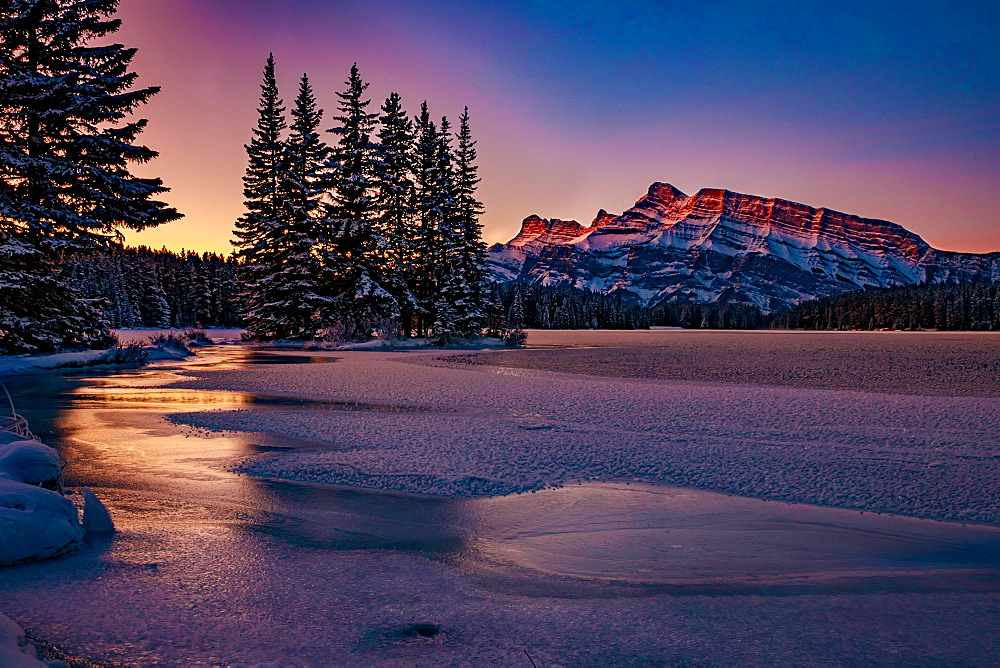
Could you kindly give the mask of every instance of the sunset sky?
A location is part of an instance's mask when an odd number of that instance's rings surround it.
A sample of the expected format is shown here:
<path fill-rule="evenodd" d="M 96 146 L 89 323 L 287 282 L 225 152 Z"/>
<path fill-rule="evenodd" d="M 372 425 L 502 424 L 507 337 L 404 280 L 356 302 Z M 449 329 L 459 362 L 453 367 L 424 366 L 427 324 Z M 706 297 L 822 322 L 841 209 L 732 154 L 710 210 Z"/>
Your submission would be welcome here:
<path fill-rule="evenodd" d="M 901 223 L 940 249 L 980 252 L 1000 248 L 1000 2 L 601 2 L 266 0 L 121 0 L 118 40 L 139 50 L 134 62 L 142 84 L 162 86 L 163 91 L 141 110 L 151 123 L 142 139 L 162 156 L 136 173 L 161 177 L 171 190 L 166 199 L 187 215 L 183 220 L 129 237 L 129 243 L 230 253 L 231 224 L 241 214 L 245 145 L 255 122 L 262 67 L 269 51 L 275 55 L 282 96 L 289 104 L 301 73 L 308 72 L 328 120 L 352 62 L 357 61 L 376 108 L 390 91 L 398 91 L 411 114 L 427 98 L 433 115 L 455 119 L 468 104 L 480 157 L 486 241 L 508 241 L 528 214 L 590 222 L 599 207 L 618 212 L 629 207 L 653 181 L 667 181 L 689 194 L 706 186 L 786 199 Z"/>

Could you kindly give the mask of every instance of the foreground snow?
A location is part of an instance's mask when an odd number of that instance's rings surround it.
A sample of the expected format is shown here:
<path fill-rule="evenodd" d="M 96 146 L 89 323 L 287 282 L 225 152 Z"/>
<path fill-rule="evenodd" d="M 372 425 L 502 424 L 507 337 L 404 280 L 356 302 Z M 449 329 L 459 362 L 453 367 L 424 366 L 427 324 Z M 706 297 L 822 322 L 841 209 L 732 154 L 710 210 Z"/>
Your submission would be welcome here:
<path fill-rule="evenodd" d="M 274 408 L 188 413 L 174 417 L 178 422 L 208 429 L 277 433 L 332 444 L 312 451 L 272 452 L 237 462 L 236 471 L 258 476 L 452 497 L 505 495 L 586 480 L 640 480 L 687 485 L 743 495 L 938 518 L 1000 523 L 1000 399 L 989 397 L 951 397 L 880 394 L 793 387 L 767 387 L 590 377 L 495 367 L 458 368 L 434 361 L 434 355 L 354 352 L 340 356 L 337 365 L 303 365 L 294 371 L 271 367 L 213 373 L 204 379 L 182 383 L 182 387 L 317 397 L 359 403 L 355 406 L 314 404 L 293 410 Z"/>
<path fill-rule="evenodd" d="M 27 667 L 46 666 L 47 664 L 37 660 L 35 647 L 26 641 L 24 632 L 18 625 L 4 615 L 0 613 L 0 666 L 15 668 Z"/>

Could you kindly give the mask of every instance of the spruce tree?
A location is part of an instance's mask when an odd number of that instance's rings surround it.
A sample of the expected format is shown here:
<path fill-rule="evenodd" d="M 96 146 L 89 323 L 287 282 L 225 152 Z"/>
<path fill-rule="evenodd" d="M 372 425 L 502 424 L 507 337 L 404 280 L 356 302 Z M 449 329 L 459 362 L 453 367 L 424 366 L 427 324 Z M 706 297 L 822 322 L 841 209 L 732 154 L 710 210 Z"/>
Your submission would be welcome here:
<path fill-rule="evenodd" d="M 128 120 L 130 114 L 160 89 L 153 87 L 133 89 L 137 75 L 128 70 L 135 51 L 118 44 L 91 46 L 91 42 L 117 31 L 121 21 L 111 18 L 117 7 L 117 0 L 7 0 L 0 4 L 0 351 L 27 352 L 103 343 L 106 330 L 95 309 L 82 300 L 60 276 L 60 265 L 70 254 L 91 252 L 120 240 L 122 229 L 142 230 L 180 217 L 175 210 L 153 198 L 167 191 L 159 179 L 139 178 L 130 174 L 130 165 L 151 160 L 158 153 L 134 142 L 147 123 L 144 119 Z"/>
<path fill-rule="evenodd" d="M 283 135 L 286 125 L 283 102 L 280 98 L 276 80 L 273 54 L 269 54 L 263 73 L 257 125 L 253 130 L 250 144 L 244 146 L 248 156 L 248 165 L 243 181 L 246 213 L 237 221 L 234 233 L 237 256 L 242 260 L 239 275 L 239 285 L 242 307 L 252 333 L 263 335 L 262 327 L 255 326 L 265 315 L 259 311 L 267 305 L 267 298 L 257 289 L 260 283 L 269 273 L 269 267 L 277 262 L 275 240 L 280 209 L 279 189 L 282 179 L 285 148 Z"/>
<path fill-rule="evenodd" d="M 414 151 L 415 175 L 414 201 L 415 231 L 412 246 L 413 265 L 409 277 L 411 290 L 419 306 L 417 330 L 419 336 L 426 335 L 434 320 L 432 315 L 437 297 L 436 262 L 439 247 L 437 235 L 441 217 L 438 170 L 439 137 L 436 126 L 430 118 L 427 102 L 423 101 L 420 112 L 415 121 L 416 142 Z"/>
<path fill-rule="evenodd" d="M 415 187 L 413 174 L 415 166 L 413 124 L 402 107 L 399 95 L 393 91 L 382 106 L 379 122 L 377 154 L 378 168 L 373 180 L 376 191 L 377 231 L 386 242 L 386 268 L 395 279 L 399 292 L 396 296 L 401 312 L 400 316 L 403 333 L 409 336 L 416 304 L 410 288 L 414 266 L 413 253 L 417 232 L 414 225 L 414 205 Z"/>
<path fill-rule="evenodd" d="M 380 170 L 379 159 L 371 137 L 378 115 L 368 111 L 370 100 L 363 98 L 368 84 L 362 81 L 356 62 L 351 68 L 346 90 L 338 93 L 340 115 L 333 118 L 338 124 L 329 131 L 339 136 L 329 166 L 330 203 L 326 212 L 328 228 L 323 244 L 324 264 L 328 271 L 324 285 L 324 295 L 328 301 L 324 308 L 324 320 L 346 326 L 348 336 L 364 336 L 374 324 L 398 320 L 401 311 L 396 296 L 406 291 L 399 280 L 393 276 L 390 268 L 389 245 L 377 227 L 380 212 L 373 196 Z"/>
<path fill-rule="evenodd" d="M 321 140 L 317 131 L 322 118 L 322 110 L 318 109 L 308 77 L 303 75 L 291 114 L 293 118 L 288 139 L 284 144 L 279 181 L 276 188 L 274 221 L 264 229 L 261 238 L 268 251 L 257 262 L 260 268 L 255 271 L 254 302 L 246 317 L 248 330 L 262 338 L 312 338 L 324 325 L 323 314 L 330 301 L 318 288 L 324 283 L 328 272 L 318 248 L 326 234 L 322 199 L 325 193 L 325 172 L 330 148 Z"/>
<path fill-rule="evenodd" d="M 482 226 L 479 222 L 479 217 L 483 212 L 482 203 L 474 197 L 478 184 L 481 180 L 478 176 L 477 155 L 469 124 L 468 107 L 465 107 L 459 121 L 458 144 L 454 158 L 454 184 L 456 211 L 456 227 L 462 245 L 457 270 L 463 279 L 455 305 L 458 330 L 466 336 L 477 336 L 487 324 L 488 297 L 487 288 L 486 247 L 482 240 Z"/>
<path fill-rule="evenodd" d="M 454 175 L 451 125 L 447 117 L 443 117 L 437 135 L 436 158 L 433 186 L 433 198 L 436 223 L 432 256 L 433 260 L 435 294 L 429 304 L 433 318 L 434 335 L 442 342 L 446 343 L 455 336 L 464 334 L 460 325 L 464 297 L 469 291 L 463 271 L 465 247 L 462 233 Z"/>

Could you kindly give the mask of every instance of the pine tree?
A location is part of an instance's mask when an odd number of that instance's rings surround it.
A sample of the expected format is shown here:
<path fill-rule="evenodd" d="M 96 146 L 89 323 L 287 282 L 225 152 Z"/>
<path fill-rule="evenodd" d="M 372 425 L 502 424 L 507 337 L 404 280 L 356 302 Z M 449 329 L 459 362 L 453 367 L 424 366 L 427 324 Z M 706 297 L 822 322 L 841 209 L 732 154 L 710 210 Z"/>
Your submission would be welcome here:
<path fill-rule="evenodd" d="M 437 297 L 436 268 L 438 232 L 441 216 L 439 201 L 439 179 L 437 175 L 439 167 L 439 138 L 437 128 L 430 118 L 427 102 L 423 101 L 420 113 L 415 120 L 415 178 L 414 199 L 415 231 L 412 247 L 413 265 L 410 274 L 410 287 L 419 307 L 417 330 L 418 336 L 426 335 L 434 320 L 432 315 Z"/>
<path fill-rule="evenodd" d="M 460 303 L 469 290 L 463 273 L 464 243 L 459 216 L 457 194 L 454 177 L 451 125 L 447 117 L 443 117 L 437 134 L 436 167 L 434 171 L 433 196 L 436 227 L 434 234 L 433 262 L 435 294 L 429 304 L 433 320 L 434 334 L 443 342 L 447 342 L 456 335 L 463 334 L 460 322 Z"/>
<path fill-rule="evenodd" d="M 130 174 L 130 165 L 150 161 L 158 153 L 135 142 L 147 121 L 126 118 L 158 91 L 158 87 L 133 88 L 137 75 L 128 70 L 135 51 L 117 44 L 90 47 L 88 43 L 117 31 L 121 21 L 108 18 L 117 10 L 117 0 L 7 0 L 0 5 L 0 350 L 8 352 L 51 350 L 76 345 L 99 345 L 106 331 L 97 314 L 60 276 L 60 263 L 71 254 L 91 252 L 119 240 L 122 229 L 140 230 L 179 218 L 178 212 L 153 198 L 167 191 L 159 179 L 139 178 Z"/>
<path fill-rule="evenodd" d="M 462 247 L 457 271 L 462 275 L 462 287 L 455 304 L 458 329 L 466 336 L 478 335 L 487 324 L 487 284 L 486 247 L 482 240 L 482 228 L 478 218 L 483 212 L 482 203 L 476 199 L 475 194 L 479 182 L 478 167 L 475 163 L 477 155 L 469 124 L 468 107 L 465 107 L 459 121 L 458 143 L 454 159 L 454 179 L 456 206 L 456 224 Z"/>
<path fill-rule="evenodd" d="M 293 118 L 288 139 L 284 145 L 279 179 L 274 200 L 277 207 L 273 224 L 268 225 L 260 236 L 268 251 L 258 262 L 259 268 L 255 273 L 254 306 L 247 314 L 247 329 L 260 338 L 311 338 L 324 326 L 323 314 L 332 301 L 319 289 L 327 280 L 328 269 L 324 265 L 318 248 L 326 233 L 322 199 L 325 193 L 326 167 L 330 150 L 317 133 L 323 111 L 318 109 L 308 77 L 303 75 L 291 114 Z"/>
<path fill-rule="evenodd" d="M 377 149 L 378 167 L 373 179 L 373 184 L 377 189 L 377 230 L 389 243 L 391 269 L 404 275 L 410 251 L 409 245 L 413 235 L 410 226 L 412 221 L 414 188 L 413 175 L 414 164 L 412 123 L 402 108 L 399 95 L 392 92 L 381 107 L 382 113 L 379 118 L 378 143 Z"/>
<path fill-rule="evenodd" d="M 256 325 L 259 318 L 252 315 L 258 313 L 267 303 L 266 297 L 257 290 L 260 283 L 269 272 L 269 267 L 277 263 L 275 241 L 281 204 L 279 200 L 279 189 L 283 176 L 285 149 L 283 134 L 286 127 L 283 102 L 280 98 L 276 80 L 273 54 L 269 54 L 264 68 L 257 125 L 254 129 L 250 144 L 245 146 L 248 157 L 248 165 L 243 181 L 246 213 L 237 221 L 234 233 L 237 256 L 243 261 L 239 275 L 241 301 L 252 332 L 264 334 Z"/>
<path fill-rule="evenodd" d="M 345 326 L 349 336 L 364 335 L 374 324 L 397 320 L 400 314 L 399 302 L 394 295 L 405 294 L 405 288 L 400 279 L 393 276 L 390 267 L 390 245 L 377 228 L 380 211 L 372 196 L 380 169 L 379 159 L 371 138 L 377 115 L 367 111 L 370 101 L 363 97 L 369 84 L 362 82 L 356 62 L 351 69 L 346 91 L 338 93 L 340 115 L 333 118 L 339 124 L 330 130 L 339 137 L 329 164 L 329 182 L 331 202 L 326 213 L 328 229 L 323 245 L 324 264 L 329 270 L 323 293 L 329 300 L 324 311 L 324 320 Z"/>

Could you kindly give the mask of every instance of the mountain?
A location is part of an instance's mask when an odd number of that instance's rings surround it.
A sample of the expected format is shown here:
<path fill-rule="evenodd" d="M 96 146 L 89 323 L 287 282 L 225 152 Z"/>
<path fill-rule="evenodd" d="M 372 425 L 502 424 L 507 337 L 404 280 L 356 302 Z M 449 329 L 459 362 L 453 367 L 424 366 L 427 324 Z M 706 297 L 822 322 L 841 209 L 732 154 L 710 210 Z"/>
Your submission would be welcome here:
<path fill-rule="evenodd" d="M 766 311 L 780 310 L 809 299 L 876 287 L 969 280 L 1000 280 L 1000 251 L 983 255 L 936 250 L 917 235 L 892 222 L 856 216 L 779 199 L 740 194 L 720 189 L 702 189 L 690 197 L 669 184 L 656 182 L 632 208 L 617 217 L 601 209 L 589 227 L 573 221 L 528 216 L 517 236 L 506 244 L 495 244 L 489 251 L 490 266 L 495 280 L 569 284 L 602 292 L 615 292 L 648 306 L 666 302 L 739 302 L 753 304 Z"/>

